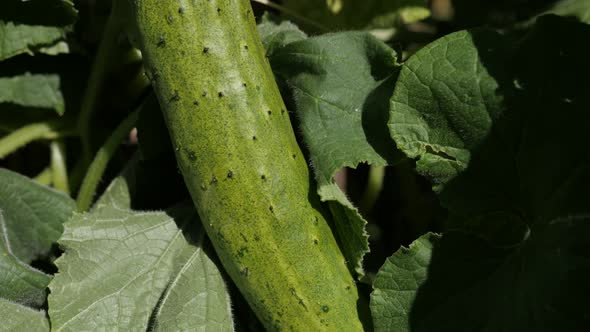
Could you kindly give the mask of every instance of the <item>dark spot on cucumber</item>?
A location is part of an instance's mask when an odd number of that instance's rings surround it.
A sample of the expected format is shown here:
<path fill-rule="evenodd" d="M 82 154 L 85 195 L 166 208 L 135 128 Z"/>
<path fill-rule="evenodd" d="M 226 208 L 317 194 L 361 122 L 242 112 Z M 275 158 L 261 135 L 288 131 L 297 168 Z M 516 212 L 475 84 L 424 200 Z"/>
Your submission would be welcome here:
<path fill-rule="evenodd" d="M 320 242 L 316 239 L 313 240 L 313 241 L 315 245 L 318 245 L 319 243 Z"/>
<path fill-rule="evenodd" d="M 329 306 L 325 305 L 322 306 L 322 311 L 326 313 L 329 312 Z"/>
<path fill-rule="evenodd" d="M 204 47 L 202 52 L 205 54 L 209 52 L 209 48 L 208 47 Z"/>
<path fill-rule="evenodd" d="M 184 13 L 184 6 L 183 8 L 182 6 L 178 8 L 178 13 L 181 15 L 185 14 Z"/>
<path fill-rule="evenodd" d="M 272 115 L 272 111 L 269 110 L 267 111 L 268 115 Z"/>
<path fill-rule="evenodd" d="M 224 97 L 224 93 L 221 91 L 219 92 L 218 93 L 218 97 L 220 98 Z"/>
<path fill-rule="evenodd" d="M 245 82 L 242 84 L 244 88 L 247 88 L 247 84 Z"/>
<path fill-rule="evenodd" d="M 230 169 L 230 171 L 228 171 L 227 176 L 227 178 L 232 179 L 233 177 L 233 173 Z"/>
<path fill-rule="evenodd" d="M 237 252 L 237 256 L 241 258 L 245 256 L 244 255 L 248 252 L 248 248 L 246 247 L 241 247 Z"/>
<path fill-rule="evenodd" d="M 264 175 L 265 174 L 261 175 L 261 180 L 265 181 L 266 180 L 266 176 Z"/>
<path fill-rule="evenodd" d="M 296 154 L 292 154 L 292 158 L 295 159 L 296 159 Z"/>
<path fill-rule="evenodd" d="M 199 106 L 199 102 L 195 100 L 194 102 L 193 100 L 193 105 L 198 106 Z"/>
<path fill-rule="evenodd" d="M 202 97 L 206 97 L 207 96 L 207 92 L 205 91 L 202 92 Z"/>
<path fill-rule="evenodd" d="M 247 267 L 246 267 L 242 269 L 241 268 L 240 273 L 241 275 L 247 278 L 250 274 L 249 268 Z"/>
<path fill-rule="evenodd" d="M 164 36 L 160 36 L 157 43 L 157 47 L 165 47 L 166 43 Z"/>
<path fill-rule="evenodd" d="M 248 47 L 248 45 L 244 45 L 244 49 L 246 50 L 250 49 Z"/>
<path fill-rule="evenodd" d="M 314 220 L 314 224 L 317 226 L 319 224 L 319 220 L 317 216 L 316 216 Z"/>
<path fill-rule="evenodd" d="M 221 13 L 221 8 L 218 7 L 217 9 L 217 13 Z"/>
<path fill-rule="evenodd" d="M 215 175 L 213 175 L 211 180 L 210 183 L 211 184 L 217 184 L 218 182 L 217 177 L 216 179 Z"/>
<path fill-rule="evenodd" d="M 154 82 L 156 82 L 159 78 L 160 77 L 158 72 L 154 70 L 153 72 L 151 81 Z"/>
<path fill-rule="evenodd" d="M 180 96 L 179 95 L 178 90 L 174 90 L 174 94 L 170 97 L 169 101 L 172 102 L 176 102 L 180 100 Z"/>
<path fill-rule="evenodd" d="M 348 284 L 345 288 L 346 290 L 350 290 L 351 288 L 350 284 L 349 286 Z"/>
<path fill-rule="evenodd" d="M 285 112 L 285 110 L 283 109 L 281 109 L 281 114 L 284 114 Z"/>
<path fill-rule="evenodd" d="M 190 160 L 194 162 L 197 158 L 195 152 L 191 150 L 187 150 L 187 155 L 189 159 Z"/>
<path fill-rule="evenodd" d="M 271 213 L 274 213 L 274 207 L 272 205 L 268 207 L 270 208 L 269 209 Z"/>
<path fill-rule="evenodd" d="M 252 140 L 256 141 L 257 139 L 258 138 L 254 135 L 253 137 L 252 135 Z"/>

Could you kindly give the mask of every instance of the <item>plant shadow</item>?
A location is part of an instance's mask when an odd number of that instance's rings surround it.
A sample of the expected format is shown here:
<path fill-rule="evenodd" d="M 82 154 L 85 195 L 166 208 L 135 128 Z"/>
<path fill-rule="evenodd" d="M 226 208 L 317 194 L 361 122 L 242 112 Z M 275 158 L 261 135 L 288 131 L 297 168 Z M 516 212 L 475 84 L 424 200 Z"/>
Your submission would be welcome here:
<path fill-rule="evenodd" d="M 585 192 L 590 185 L 590 154 L 586 152 L 590 134 L 590 68 L 587 64 L 590 57 L 590 49 L 579 42 L 590 37 L 590 27 L 570 19 L 548 16 L 540 19 L 530 31 L 505 34 L 473 30 L 471 37 L 482 67 L 497 83 L 494 93 L 502 97 L 501 113 L 490 115 L 489 131 L 481 140 L 470 148 L 471 158 L 467 168 L 447 183 L 440 194 L 442 202 L 450 211 L 447 231 L 433 247 L 426 279 L 418 289 L 409 316 L 410 331 L 580 331 L 590 322 L 583 294 L 590 293 L 587 280 L 590 275 L 590 244 L 588 240 L 590 207 Z"/>

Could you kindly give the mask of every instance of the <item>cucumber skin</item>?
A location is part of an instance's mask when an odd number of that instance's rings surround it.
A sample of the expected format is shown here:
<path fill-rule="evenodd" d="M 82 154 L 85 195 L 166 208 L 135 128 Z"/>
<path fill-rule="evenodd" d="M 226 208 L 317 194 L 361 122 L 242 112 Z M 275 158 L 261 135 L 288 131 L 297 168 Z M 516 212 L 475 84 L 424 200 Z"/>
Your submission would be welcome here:
<path fill-rule="evenodd" d="M 175 150 L 178 164 L 206 230 L 225 268 L 268 331 L 363 331 L 357 310 L 358 293 L 353 279 L 320 207 L 315 190 L 310 187 L 310 177 L 306 162 L 297 144 L 290 121 L 259 37 L 249 0 L 127 0 L 135 29 L 133 38 L 142 51 L 145 65 L 159 99 Z"/>

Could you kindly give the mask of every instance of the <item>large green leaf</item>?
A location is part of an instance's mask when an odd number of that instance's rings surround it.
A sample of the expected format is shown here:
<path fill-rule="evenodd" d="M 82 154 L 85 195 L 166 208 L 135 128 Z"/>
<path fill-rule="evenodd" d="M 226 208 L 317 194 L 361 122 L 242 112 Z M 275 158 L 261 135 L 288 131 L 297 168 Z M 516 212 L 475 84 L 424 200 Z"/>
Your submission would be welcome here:
<path fill-rule="evenodd" d="M 585 143 L 590 137 L 587 125 L 590 119 L 587 109 L 590 105 L 590 67 L 586 64 L 590 51 L 577 41 L 590 38 L 590 26 L 555 16 L 540 18 L 534 29 L 521 39 L 485 30 L 465 31 L 449 35 L 426 47 L 408 61 L 400 76 L 391 104 L 390 131 L 399 148 L 412 158 L 417 158 L 417 170 L 433 181 L 436 190 L 448 186 L 442 194 L 443 203 L 456 215 L 461 215 L 469 227 L 482 226 L 482 236 L 492 239 L 507 223 L 510 230 L 515 223 L 522 226 L 540 218 L 547 222 L 566 213 L 587 213 L 587 201 L 582 193 L 589 180 L 590 155 L 579 152 L 585 150 Z M 460 178 L 448 183 L 462 171 Z M 520 230 L 514 235 L 520 239 Z"/>
<path fill-rule="evenodd" d="M 75 208 L 75 202 L 65 194 L 39 184 L 26 177 L 8 170 L 0 168 L 0 208 L 4 217 L 4 233 L 7 246 L 16 257 L 25 263 L 29 263 L 36 258 L 47 255 L 51 250 L 52 246 L 62 234 L 63 224 L 70 216 Z"/>
<path fill-rule="evenodd" d="M 273 50 L 269 57 L 274 73 L 286 89 L 285 93 L 295 102 L 288 106 L 297 113 L 304 140 L 309 151 L 313 170 L 317 180 L 319 197 L 324 201 L 328 201 L 335 219 L 335 231 L 350 267 L 362 275 L 362 258 L 368 250 L 367 236 L 364 227 L 366 223 L 333 179 L 335 172 L 344 167 L 355 167 L 362 162 L 377 165 L 384 165 L 396 161 L 396 148 L 387 131 L 388 102 L 399 71 L 395 51 L 366 33 L 349 32 L 326 35 L 295 41 L 282 46 L 284 38 L 270 33 L 271 42 L 266 41 L 267 48 Z"/>
<path fill-rule="evenodd" d="M 67 44 L 62 43 L 65 36 L 65 31 L 62 27 L 40 26 L 36 26 L 17 24 L 0 20 L 0 61 L 1 61 L 16 55 L 26 53 L 31 55 L 36 52 L 55 54 L 68 52 Z"/>
<path fill-rule="evenodd" d="M 25 264 L 13 255 L 6 239 L 4 219 L 0 209 L 0 298 L 6 299 L 26 305 L 35 307 L 39 307 L 46 301 L 46 288 L 50 280 L 49 276 Z"/>
<path fill-rule="evenodd" d="M 125 176 L 118 177 L 109 187 L 91 213 L 77 214 L 66 224 L 64 234 L 58 243 L 65 249 L 64 255 L 55 262 L 60 271 L 50 283 L 49 310 L 53 329 L 71 331 L 104 329 L 143 330 L 150 328 L 165 331 L 186 331 L 199 330 L 232 331 L 233 327 L 229 297 L 219 270 L 200 246 L 202 235 L 198 223 L 198 218 L 192 204 L 181 205 L 163 212 L 144 212 L 130 210 L 134 184 L 130 167 Z"/>
<path fill-rule="evenodd" d="M 49 322 L 45 315 L 45 312 L 35 310 L 25 306 L 5 300 L 0 298 L 0 317 L 2 317 L 2 322 L 0 328 L 3 331 L 33 331 L 37 332 L 50 331 Z"/>
<path fill-rule="evenodd" d="M 403 247 L 392 256 L 388 258 L 377 274 L 373 286 L 374 290 L 371 295 L 371 310 L 373 318 L 375 331 L 409 331 L 409 319 L 417 289 L 426 279 L 428 266 L 430 262 L 433 244 L 440 238 L 434 234 L 427 234 L 414 241 L 407 249 Z"/>
<path fill-rule="evenodd" d="M 571 216 L 553 220 L 547 224 L 532 228 L 530 234 L 517 245 L 508 247 L 497 247 L 478 237 L 457 231 L 449 232 L 433 245 L 431 235 L 423 236 L 410 246 L 410 250 L 402 249 L 387 260 L 377 276 L 371 298 L 371 307 L 376 331 L 553 331 L 583 331 L 590 322 L 590 316 L 587 310 L 587 295 L 590 291 L 587 280 L 590 275 L 590 244 L 586 237 L 590 230 L 590 218 L 583 216 Z"/>
<path fill-rule="evenodd" d="M 0 103 L 12 103 L 20 106 L 42 108 L 53 109 L 60 115 L 64 114 L 65 108 L 64 99 L 60 89 L 60 79 L 58 75 L 52 74 L 34 74 L 26 73 L 22 75 L 11 77 L 0 77 Z"/>
<path fill-rule="evenodd" d="M 585 192 L 590 185 L 590 153 L 586 154 L 590 119 L 590 68 L 587 64 L 590 50 L 577 41 L 590 39 L 590 26 L 555 16 L 539 18 L 534 27 L 524 36 L 497 33 L 487 30 L 462 31 L 443 38 L 424 48 L 408 61 L 400 76 L 392 101 L 390 129 L 400 148 L 410 156 L 417 158 L 417 170 L 435 182 L 443 202 L 449 209 L 449 232 L 433 247 L 426 280 L 421 273 L 408 277 L 407 256 L 396 254 L 386 264 L 378 278 L 373 303 L 377 326 L 416 331 L 557 331 L 579 331 L 590 323 L 585 296 L 590 292 L 587 281 L 590 276 L 590 206 Z M 395 301 L 383 301 L 383 292 L 391 299 L 415 296 L 412 306 L 396 306 Z M 401 267 L 406 271 L 391 274 L 392 269 Z M 397 289 L 395 285 L 412 285 L 416 286 Z M 406 318 L 391 321 L 387 317 Z"/>
<path fill-rule="evenodd" d="M 331 30 L 372 28 L 394 28 L 404 23 L 410 23 L 429 17 L 428 0 L 371 0 L 367 1 L 347 0 L 332 0 L 328 1 L 306 0 L 284 0 L 283 5 L 290 10 L 320 25 L 324 28 Z"/>

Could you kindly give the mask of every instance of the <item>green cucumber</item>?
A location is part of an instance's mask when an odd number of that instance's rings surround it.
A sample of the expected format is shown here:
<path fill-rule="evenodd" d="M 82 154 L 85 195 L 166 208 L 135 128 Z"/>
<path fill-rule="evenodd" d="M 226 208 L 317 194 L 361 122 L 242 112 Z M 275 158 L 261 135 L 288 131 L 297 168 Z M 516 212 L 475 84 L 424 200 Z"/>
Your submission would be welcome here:
<path fill-rule="evenodd" d="M 175 149 L 178 164 L 202 221 L 224 267 L 267 329 L 297 331 L 359 331 L 363 329 L 357 313 L 358 294 L 354 281 L 319 205 L 315 190 L 310 187 L 310 177 L 306 162 L 297 144 L 289 118 L 272 73 L 257 31 L 250 3 L 246 0 L 125 0 L 134 25 L 132 37 L 142 52 L 146 69 L 153 82 Z"/>

